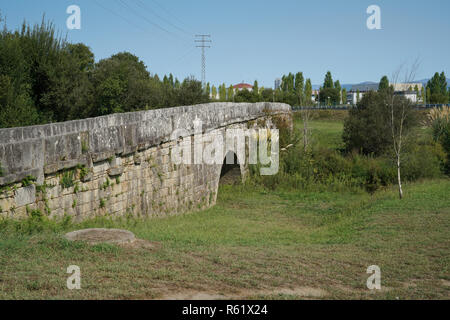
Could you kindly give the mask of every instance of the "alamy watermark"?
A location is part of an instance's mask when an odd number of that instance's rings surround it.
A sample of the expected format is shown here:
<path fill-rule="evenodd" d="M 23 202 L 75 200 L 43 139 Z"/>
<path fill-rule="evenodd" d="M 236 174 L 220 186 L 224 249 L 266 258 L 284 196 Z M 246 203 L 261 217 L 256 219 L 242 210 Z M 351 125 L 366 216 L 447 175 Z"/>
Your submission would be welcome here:
<path fill-rule="evenodd" d="M 66 25 L 69 30 L 75 30 L 73 29 L 80 30 L 81 28 L 81 10 L 79 6 L 75 5 L 71 5 L 66 9 L 66 13 L 70 15 L 67 19 L 66 21 Z"/>
<path fill-rule="evenodd" d="M 367 19 L 366 24 L 367 28 L 370 30 L 380 30 L 381 28 L 381 10 L 379 6 L 377 5 L 371 5 L 367 8 L 366 13 L 370 15 Z"/>
<path fill-rule="evenodd" d="M 372 265 L 367 268 L 366 272 L 371 275 L 367 280 L 366 284 L 368 289 L 371 290 L 381 290 L 381 271 L 379 266 L 375 265 Z"/>
<path fill-rule="evenodd" d="M 68 289 L 70 290 L 77 289 L 81 289 L 81 276 L 80 267 L 76 265 L 71 265 L 67 267 L 66 273 L 72 274 L 67 278 L 66 284 Z"/>
<path fill-rule="evenodd" d="M 202 120 L 195 119 L 193 127 L 194 129 L 193 136 L 187 129 L 177 129 L 173 131 L 170 137 L 172 141 L 176 141 L 176 145 L 171 148 L 171 159 L 173 163 L 177 165 L 184 164 L 188 165 L 191 164 L 222 165 L 225 157 L 226 164 L 235 164 L 235 154 L 239 163 L 244 164 L 261 165 L 260 170 L 260 175 L 275 175 L 279 169 L 279 133 L 278 129 L 226 129 L 223 131 L 214 131 L 204 134 L 202 132 Z"/>

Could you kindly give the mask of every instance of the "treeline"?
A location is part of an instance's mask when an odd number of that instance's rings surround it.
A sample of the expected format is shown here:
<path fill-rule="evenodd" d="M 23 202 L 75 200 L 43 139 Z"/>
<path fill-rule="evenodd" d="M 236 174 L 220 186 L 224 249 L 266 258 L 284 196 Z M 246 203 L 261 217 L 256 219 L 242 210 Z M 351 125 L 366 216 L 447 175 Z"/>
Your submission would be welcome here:
<path fill-rule="evenodd" d="M 92 117 L 119 112 L 125 112 L 209 102 L 209 97 L 204 91 L 200 82 L 191 77 L 181 82 L 170 75 L 161 79 L 156 75 L 150 74 L 145 65 L 139 58 L 128 52 L 119 53 L 96 63 L 90 48 L 83 44 L 71 44 L 55 32 L 54 25 L 44 21 L 39 25 L 31 26 L 24 23 L 20 29 L 11 32 L 5 25 L 0 35 L 0 128 L 9 127 L 24 126 Z"/>
<path fill-rule="evenodd" d="M 319 94 L 313 95 L 313 90 L 311 81 L 308 77 L 306 80 L 302 72 L 292 73 L 282 76 L 280 87 L 275 89 L 269 88 L 259 87 L 258 83 L 255 79 L 252 90 L 245 89 L 241 90 L 235 90 L 232 85 L 227 87 L 225 83 L 218 87 L 212 86 L 208 83 L 206 87 L 206 92 L 209 92 L 213 100 L 233 102 L 279 102 L 286 103 L 292 106 L 311 106 L 319 101 L 323 104 L 338 104 L 345 103 L 347 93 L 345 88 L 342 90 L 339 80 L 333 82 L 331 72 L 327 72 L 323 86 L 319 89 Z"/>
<path fill-rule="evenodd" d="M 292 105 L 309 105 L 311 102 L 312 90 L 311 79 L 305 79 L 302 72 L 295 73 L 297 74 L 290 73 L 287 75 L 283 75 L 281 86 L 276 89 L 260 87 L 257 80 L 254 81 L 252 90 L 245 89 L 241 90 L 235 90 L 231 85 L 227 87 L 226 84 L 222 84 L 217 88 L 213 85 L 211 88 L 209 82 L 206 87 L 206 92 L 209 92 L 213 100 L 219 101 L 238 102 L 280 102 Z"/>

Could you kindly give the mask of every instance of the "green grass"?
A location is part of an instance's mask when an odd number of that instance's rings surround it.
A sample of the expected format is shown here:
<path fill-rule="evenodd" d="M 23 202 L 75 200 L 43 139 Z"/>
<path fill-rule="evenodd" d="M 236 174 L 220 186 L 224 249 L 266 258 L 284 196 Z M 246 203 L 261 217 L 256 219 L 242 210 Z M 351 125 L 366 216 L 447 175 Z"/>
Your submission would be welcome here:
<path fill-rule="evenodd" d="M 435 179 L 404 185 L 405 198 L 399 201 L 395 187 L 389 187 L 372 195 L 364 192 L 301 191 L 295 190 L 269 192 L 257 186 L 224 186 L 219 190 L 217 206 L 204 211 L 163 218 L 141 219 L 127 217 L 117 220 L 98 218 L 73 226 L 66 216 L 63 222 L 50 221 L 39 215 L 27 221 L 0 221 L 0 299 L 137 299 L 178 297 L 189 298 L 194 292 L 232 298 L 295 299 L 308 297 L 308 292 L 323 292 L 324 299 L 450 299 L 450 293 L 450 179 Z M 138 238 L 160 243 L 158 249 L 126 248 L 103 244 L 92 246 L 82 243 L 69 242 L 62 237 L 65 232 L 88 227 L 124 228 L 134 232 Z M 333 149 L 341 146 L 342 114 L 338 114 L 338 120 L 319 114 L 311 123 L 315 142 Z M 373 292 L 366 288 L 366 268 L 371 265 L 378 265 L 381 269 L 382 291 Z M 81 290 L 66 289 L 66 268 L 73 264 L 81 267 Z M 296 120 L 295 127 L 300 128 L 302 124 Z"/>
<path fill-rule="evenodd" d="M 332 112 L 328 110 L 314 110 L 311 115 L 312 117 L 309 124 L 312 135 L 312 140 L 310 143 L 314 145 L 319 145 L 325 148 L 332 148 L 334 149 L 343 147 L 342 136 L 343 126 L 343 121 L 347 115 L 347 111 L 336 111 Z M 294 128 L 302 133 L 303 127 L 303 123 L 301 119 L 300 113 L 296 113 L 294 117 Z"/>
<path fill-rule="evenodd" d="M 14 222 L 3 225 L 0 240 L 0 298 L 40 299 L 157 298 L 180 292 L 204 292 L 232 296 L 256 297 L 277 298 L 287 297 L 275 295 L 278 288 L 316 288 L 326 291 L 325 298 L 414 299 L 449 299 L 450 199 L 450 180 L 435 180 L 405 186 L 406 198 L 402 201 L 398 200 L 395 188 L 372 195 L 328 192 L 316 193 L 282 192 L 270 193 L 254 188 L 250 190 L 246 186 L 227 187 L 220 189 L 218 205 L 205 211 L 159 219 L 125 219 L 115 221 L 103 219 L 85 222 L 76 227 L 116 227 L 132 230 L 139 238 L 161 243 L 161 248 L 155 250 L 122 248 L 110 245 L 89 246 L 82 243 L 72 243 L 62 239 L 63 230 L 47 231 L 32 235 L 14 231 Z M 382 272 L 382 286 L 386 289 L 375 293 L 365 288 L 366 268 L 374 264 L 379 265 Z M 72 291 L 65 288 L 66 275 L 65 270 L 71 264 L 80 265 L 82 274 L 82 290 Z M 302 298 L 295 294 L 286 298 Z"/>

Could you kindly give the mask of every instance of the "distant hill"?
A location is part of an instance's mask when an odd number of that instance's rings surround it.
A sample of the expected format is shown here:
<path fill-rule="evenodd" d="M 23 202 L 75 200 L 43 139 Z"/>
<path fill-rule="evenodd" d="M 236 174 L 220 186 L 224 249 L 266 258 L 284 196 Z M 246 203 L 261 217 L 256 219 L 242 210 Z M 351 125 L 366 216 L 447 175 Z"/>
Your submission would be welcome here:
<path fill-rule="evenodd" d="M 419 80 L 415 81 L 421 83 L 425 86 L 430 79 L 421 79 L 423 80 Z M 450 78 L 445 79 L 447 80 L 448 87 L 450 88 Z"/>
<path fill-rule="evenodd" d="M 346 89 L 347 91 L 351 89 L 353 87 L 351 86 L 359 85 L 363 86 L 364 85 L 376 84 L 379 82 L 366 81 L 361 83 L 355 84 L 341 84 L 341 87 Z M 312 86 L 313 90 L 319 90 L 321 86 L 322 85 L 314 85 Z"/>

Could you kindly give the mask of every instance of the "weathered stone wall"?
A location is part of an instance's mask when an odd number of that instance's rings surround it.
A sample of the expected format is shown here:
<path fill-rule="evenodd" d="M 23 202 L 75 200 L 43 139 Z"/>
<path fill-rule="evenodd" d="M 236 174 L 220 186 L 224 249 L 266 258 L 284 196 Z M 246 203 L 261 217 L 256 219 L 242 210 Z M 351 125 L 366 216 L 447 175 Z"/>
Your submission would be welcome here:
<path fill-rule="evenodd" d="M 213 103 L 208 104 L 111 115 L 95 118 L 22 128 L 0 129 L 0 215 L 16 218 L 25 216 L 35 209 L 52 217 L 71 215 L 77 220 L 104 214 L 118 215 L 127 214 L 158 215 L 172 213 L 180 213 L 213 205 L 216 200 L 221 165 L 174 165 L 170 156 L 171 148 L 177 143 L 169 138 L 174 129 L 185 129 L 190 136 L 194 133 L 194 120 L 202 120 L 206 140 L 221 133 L 227 128 L 247 128 L 250 121 L 269 118 L 274 114 L 291 114 L 289 105 L 273 103 L 242 104 L 232 103 Z M 245 159 L 240 159 L 241 171 L 245 172 Z"/>

